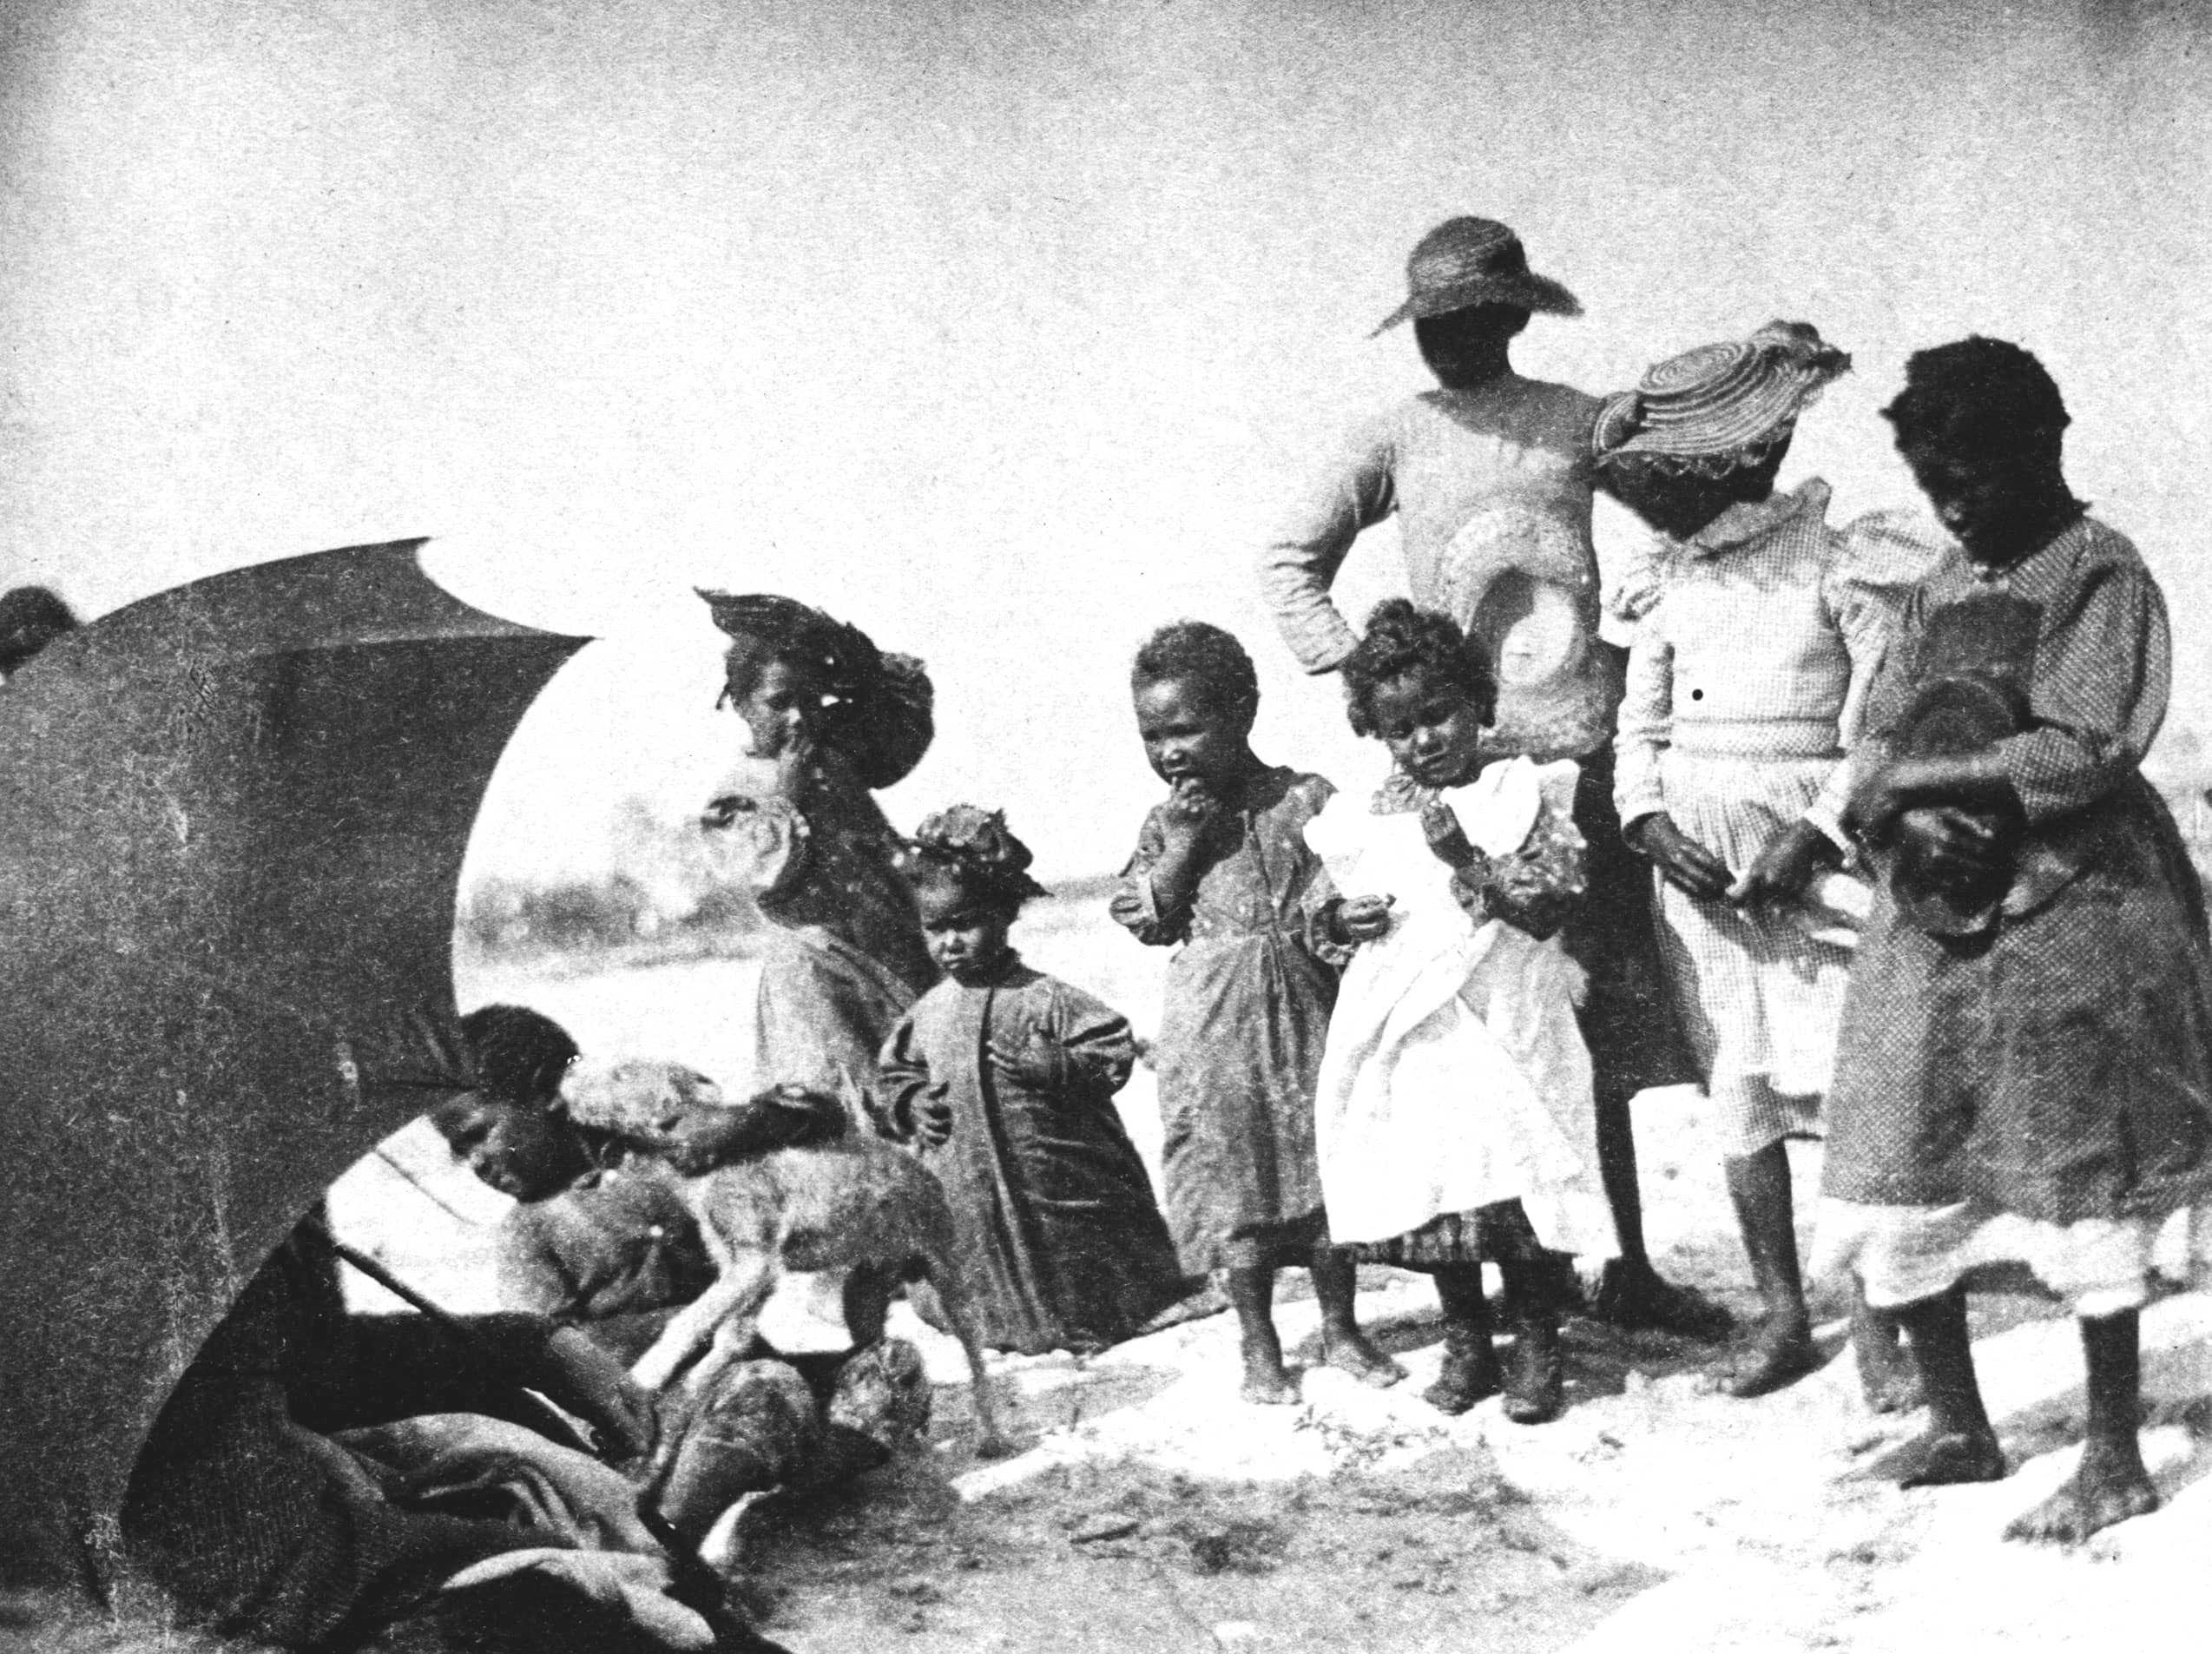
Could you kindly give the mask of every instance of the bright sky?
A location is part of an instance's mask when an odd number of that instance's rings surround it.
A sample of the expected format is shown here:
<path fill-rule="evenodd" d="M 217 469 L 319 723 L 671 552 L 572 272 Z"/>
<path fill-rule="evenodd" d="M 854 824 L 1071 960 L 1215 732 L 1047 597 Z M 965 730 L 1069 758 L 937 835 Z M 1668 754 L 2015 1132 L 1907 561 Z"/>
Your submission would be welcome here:
<path fill-rule="evenodd" d="M 939 744 L 885 805 L 901 824 L 956 798 L 1005 806 L 1049 875 L 1103 871 L 1120 858 L 1153 794 L 1126 712 L 1126 660 L 1151 626 L 1188 613 L 1232 626 L 1261 664 L 1263 754 L 1364 781 L 1377 762 L 1344 732 L 1333 686 L 1298 678 L 1254 597 L 1250 558 L 1286 482 L 1356 415 L 1424 383 L 1408 334 L 1366 335 L 1401 295 L 1403 256 L 1423 228 L 1458 210 L 1503 217 L 1586 304 L 1586 320 L 1536 322 L 1519 354 L 1524 371 L 1610 390 L 1656 357 L 1786 314 L 1813 320 L 1860 365 L 1803 427 L 1791 471 L 1827 474 L 1843 514 L 1912 499 L 1875 418 L 1910 349 L 1979 329 L 2043 353 L 2074 406 L 2073 481 L 2143 544 L 2178 615 L 2182 715 L 2200 722 L 2212 690 L 2195 626 L 2212 591 L 2195 554 L 2212 511 L 2206 387 L 2212 383 L 2212 31 L 2189 6 L 2151 3 L 1112 3 L 472 0 L 13 0 L 0 23 L 0 581 L 48 580 L 89 614 L 221 568 L 332 545 L 431 534 L 433 571 L 471 601 L 521 620 L 600 635 L 532 711 L 495 787 L 476 865 L 524 873 L 595 863 L 622 799 L 688 811 L 737 750 L 735 722 L 711 716 L 718 653 L 693 584 L 788 590 L 929 660 L 940 689 Z M 1346 570 L 1355 613 L 1392 585 L 1387 531 Z"/>

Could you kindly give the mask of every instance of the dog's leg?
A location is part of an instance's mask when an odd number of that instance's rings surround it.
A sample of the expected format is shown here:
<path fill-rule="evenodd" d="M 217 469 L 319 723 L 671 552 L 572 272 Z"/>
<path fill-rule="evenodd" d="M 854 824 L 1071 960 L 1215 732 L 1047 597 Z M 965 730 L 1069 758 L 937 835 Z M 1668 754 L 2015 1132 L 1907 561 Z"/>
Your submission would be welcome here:
<path fill-rule="evenodd" d="M 864 1263 L 847 1273 L 842 1289 L 843 1315 L 853 1350 L 865 1349 L 883 1338 L 889 1307 L 898 1283 L 892 1273 Z"/>
<path fill-rule="evenodd" d="M 661 1335 L 631 1368 L 632 1381 L 650 1392 L 662 1391 L 691 1357 L 714 1339 L 727 1346 L 738 1336 L 750 1338 L 754 1321 L 773 1292 L 780 1267 L 769 1253 L 734 1254 L 717 1279 L 700 1297 L 676 1313 Z"/>
<path fill-rule="evenodd" d="M 925 1274 L 934 1289 L 945 1317 L 962 1348 L 971 1376 L 972 1402 L 979 1433 L 976 1446 L 977 1457 L 988 1460 L 1007 1457 L 1015 1448 L 1001 1431 L 992 1392 L 986 1376 L 983 1350 L 976 1334 L 975 1323 L 954 1263 L 942 1256 L 926 1261 Z"/>

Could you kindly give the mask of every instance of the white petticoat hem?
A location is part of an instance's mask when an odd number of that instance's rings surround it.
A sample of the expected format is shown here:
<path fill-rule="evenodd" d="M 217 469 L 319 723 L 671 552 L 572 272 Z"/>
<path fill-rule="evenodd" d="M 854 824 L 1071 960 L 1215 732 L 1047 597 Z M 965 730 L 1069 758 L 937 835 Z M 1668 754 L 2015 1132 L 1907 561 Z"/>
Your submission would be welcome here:
<path fill-rule="evenodd" d="M 1860 1278 L 1871 1307 L 1892 1309 L 1942 1294 L 1975 1267 L 2004 1262 L 2023 1263 L 2078 1317 L 2094 1319 L 2138 1308 L 2147 1301 L 2154 1262 L 2194 1288 L 2212 1283 L 2212 1207 L 2200 1206 L 2159 1217 L 2090 1218 L 2066 1225 L 2034 1220 L 1971 1201 L 1932 1207 L 1870 1204 L 1826 1197 L 1820 1202 L 1813 1271 L 1819 1277 L 1847 1271 Z"/>

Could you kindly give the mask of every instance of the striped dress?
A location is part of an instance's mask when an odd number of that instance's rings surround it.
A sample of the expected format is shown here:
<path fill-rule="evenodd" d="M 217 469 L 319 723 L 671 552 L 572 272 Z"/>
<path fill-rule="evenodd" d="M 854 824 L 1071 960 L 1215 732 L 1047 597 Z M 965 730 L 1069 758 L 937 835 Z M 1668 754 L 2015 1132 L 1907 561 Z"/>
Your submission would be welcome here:
<path fill-rule="evenodd" d="M 1862 702 L 1906 592 L 1936 561 L 1933 548 L 1879 518 L 1834 529 L 1826 521 L 1829 487 L 1814 479 L 1761 502 L 1736 504 L 1662 559 L 1655 596 L 1633 642 L 1616 743 L 1616 800 L 1624 824 L 1659 812 L 1740 875 L 1774 834 L 1795 820 L 1810 819 L 1839 840 L 1842 755 L 1857 735 Z M 1750 911 L 1683 893 L 1654 872 L 1667 979 L 1710 1095 L 1721 1152 L 1736 1157 L 1818 1128 L 1820 1099 L 1828 1086 L 1850 955 L 1781 913 Z"/>

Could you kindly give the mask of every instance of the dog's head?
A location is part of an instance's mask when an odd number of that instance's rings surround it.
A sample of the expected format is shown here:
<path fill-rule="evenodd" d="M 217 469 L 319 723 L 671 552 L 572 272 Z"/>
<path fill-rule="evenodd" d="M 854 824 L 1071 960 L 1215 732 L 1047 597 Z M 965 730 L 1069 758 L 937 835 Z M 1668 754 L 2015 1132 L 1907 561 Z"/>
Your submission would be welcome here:
<path fill-rule="evenodd" d="M 665 1061 L 633 1058 L 610 1062 L 581 1060 L 571 1065 L 561 1090 L 561 1101 L 569 1117 L 578 1124 L 608 1131 L 627 1138 L 657 1139 L 668 1134 L 691 1110 L 727 1106 L 721 1090 L 714 1080 L 683 1064 Z"/>

